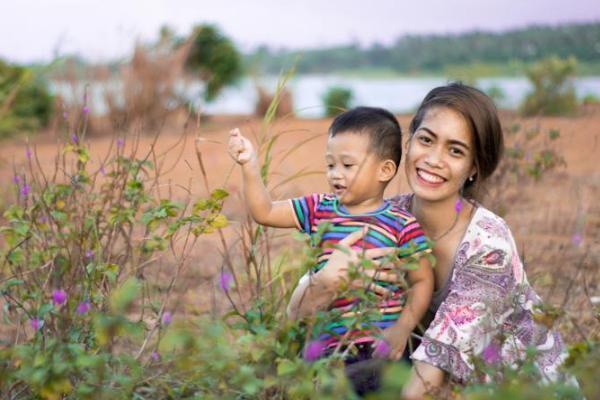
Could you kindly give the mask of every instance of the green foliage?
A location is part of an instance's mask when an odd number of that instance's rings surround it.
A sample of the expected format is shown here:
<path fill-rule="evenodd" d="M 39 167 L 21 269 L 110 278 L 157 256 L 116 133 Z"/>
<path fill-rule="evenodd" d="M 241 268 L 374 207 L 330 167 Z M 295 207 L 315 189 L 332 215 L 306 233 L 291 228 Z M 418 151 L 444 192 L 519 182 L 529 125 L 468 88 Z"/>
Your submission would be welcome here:
<path fill-rule="evenodd" d="M 16 65 L 12 65 L 0 60 L 0 137 L 23 131 L 33 131 L 46 125 L 52 112 L 53 98 L 49 93 L 46 83 L 39 77 L 34 75 L 31 69 Z"/>
<path fill-rule="evenodd" d="M 521 109 L 525 115 L 534 115 L 538 114 L 547 115 L 554 115 L 571 114 L 575 112 L 577 108 L 577 101 L 573 84 L 571 80 L 575 72 L 576 66 L 576 62 L 575 58 L 561 59 L 557 57 L 550 57 L 535 64 L 526 71 L 527 76 L 533 87 L 533 92 L 527 95 Z"/>
<path fill-rule="evenodd" d="M 352 100 L 353 94 L 351 90 L 344 87 L 335 86 L 327 89 L 327 90 L 323 96 L 322 99 L 326 115 L 330 117 L 338 114 L 348 109 Z"/>
<path fill-rule="evenodd" d="M 581 100 L 584 105 L 593 105 L 600 104 L 600 98 L 599 98 L 593 94 L 586 94 Z"/>
<path fill-rule="evenodd" d="M 200 78 L 206 83 L 206 87 L 204 96 L 207 101 L 214 100 L 224 86 L 230 84 L 239 78 L 242 72 L 241 61 L 241 57 L 232 41 L 221 33 L 219 29 L 213 25 L 201 25 L 195 27 L 191 36 L 192 44 L 186 63 L 187 67 L 192 71 L 199 74 Z"/>

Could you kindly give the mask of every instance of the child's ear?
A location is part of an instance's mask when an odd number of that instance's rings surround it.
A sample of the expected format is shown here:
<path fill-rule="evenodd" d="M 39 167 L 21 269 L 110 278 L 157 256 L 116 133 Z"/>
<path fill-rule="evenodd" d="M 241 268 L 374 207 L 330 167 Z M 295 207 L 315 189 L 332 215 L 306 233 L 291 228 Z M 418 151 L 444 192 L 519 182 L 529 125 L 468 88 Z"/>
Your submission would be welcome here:
<path fill-rule="evenodd" d="M 380 182 L 387 182 L 391 180 L 395 175 L 397 171 L 397 166 L 395 162 L 389 159 L 382 161 L 380 166 L 378 178 Z"/>

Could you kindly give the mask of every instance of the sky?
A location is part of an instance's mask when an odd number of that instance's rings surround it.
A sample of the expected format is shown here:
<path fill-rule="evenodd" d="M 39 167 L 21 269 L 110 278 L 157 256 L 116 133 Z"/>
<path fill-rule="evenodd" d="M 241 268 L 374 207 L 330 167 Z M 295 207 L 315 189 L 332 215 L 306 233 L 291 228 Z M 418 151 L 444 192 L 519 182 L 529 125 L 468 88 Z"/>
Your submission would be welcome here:
<path fill-rule="evenodd" d="M 160 27 L 167 24 L 179 35 L 188 34 L 194 25 L 202 23 L 215 23 L 231 38 L 242 51 L 250 51 L 261 45 L 277 48 L 300 49 L 354 43 L 369 45 L 375 42 L 388 45 L 403 34 L 456 33 L 472 30 L 501 31 L 535 24 L 554 25 L 571 22 L 600 22 L 600 7 L 597 0 L 381 0 L 182 0 L 0 0 L 0 57 L 13 62 L 30 62 L 49 61 L 55 56 L 78 54 L 92 61 L 110 60 L 130 54 L 136 41 L 156 41 Z"/>

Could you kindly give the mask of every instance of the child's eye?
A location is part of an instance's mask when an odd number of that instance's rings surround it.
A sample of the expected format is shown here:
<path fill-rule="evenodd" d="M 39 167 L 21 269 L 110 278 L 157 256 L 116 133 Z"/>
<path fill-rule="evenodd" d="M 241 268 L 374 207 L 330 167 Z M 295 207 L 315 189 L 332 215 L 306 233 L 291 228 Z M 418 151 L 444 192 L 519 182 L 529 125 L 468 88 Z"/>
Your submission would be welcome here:
<path fill-rule="evenodd" d="M 327 164 L 327 169 L 333 169 L 334 167 L 334 165 L 332 164 Z"/>
<path fill-rule="evenodd" d="M 342 165 L 346 168 L 349 168 L 353 166 L 353 164 L 349 164 L 345 163 Z"/>

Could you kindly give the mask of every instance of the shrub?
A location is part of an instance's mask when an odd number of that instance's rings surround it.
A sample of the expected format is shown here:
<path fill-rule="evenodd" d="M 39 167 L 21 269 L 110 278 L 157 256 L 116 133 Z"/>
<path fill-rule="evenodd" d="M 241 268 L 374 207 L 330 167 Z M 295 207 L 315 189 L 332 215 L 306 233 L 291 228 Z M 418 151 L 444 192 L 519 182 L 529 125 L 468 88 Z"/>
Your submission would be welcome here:
<path fill-rule="evenodd" d="M 353 94 L 351 90 L 344 87 L 335 86 L 329 88 L 322 97 L 323 103 L 325 110 L 325 114 L 330 117 L 334 116 L 348 109 L 352 100 Z"/>
<path fill-rule="evenodd" d="M 50 95 L 45 81 L 40 76 L 34 76 L 32 70 L 18 65 L 12 65 L 0 60 L 0 137 L 21 131 L 34 131 L 46 125 L 52 113 L 54 98 Z"/>
<path fill-rule="evenodd" d="M 533 87 L 533 91 L 527 95 L 521 108 L 525 115 L 534 115 L 538 114 L 547 115 L 554 115 L 571 114 L 575 112 L 577 107 L 577 101 L 574 88 L 571 79 L 575 72 L 576 66 L 576 62 L 575 58 L 562 59 L 555 57 L 550 57 L 536 63 L 526 70 L 526 74 Z"/>

